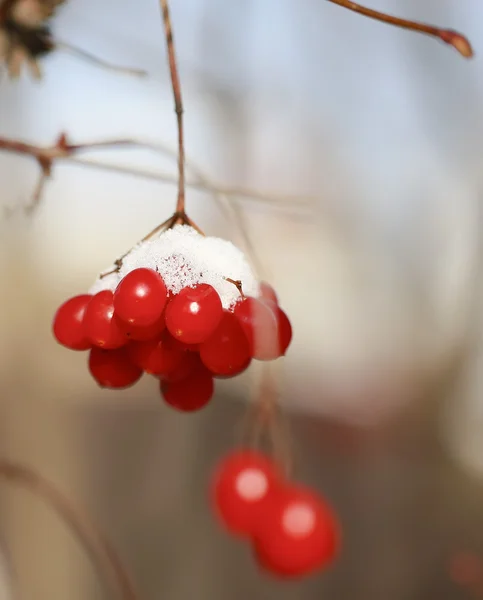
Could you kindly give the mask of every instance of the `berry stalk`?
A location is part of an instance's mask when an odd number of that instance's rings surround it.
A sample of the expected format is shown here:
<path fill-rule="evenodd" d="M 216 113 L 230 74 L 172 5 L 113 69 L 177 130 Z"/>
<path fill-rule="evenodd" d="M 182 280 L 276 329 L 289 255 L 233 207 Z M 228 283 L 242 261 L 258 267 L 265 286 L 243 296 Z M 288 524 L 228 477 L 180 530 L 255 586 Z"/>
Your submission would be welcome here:
<path fill-rule="evenodd" d="M 160 0 L 160 5 L 162 16 L 167 49 L 169 67 L 177 121 L 178 137 L 178 193 L 175 212 L 169 219 L 157 226 L 145 236 L 140 243 L 148 240 L 156 235 L 177 225 L 187 225 L 193 228 L 201 234 L 204 235 L 197 225 L 188 217 L 185 211 L 185 159 L 184 142 L 183 109 L 181 90 L 174 45 L 174 41 L 171 21 L 168 0 Z M 121 268 L 123 260 L 132 250 L 132 248 L 115 261 L 113 269 L 102 274 L 102 278 L 117 271 Z"/>
<path fill-rule="evenodd" d="M 178 195 L 176 207 L 176 213 L 181 216 L 185 214 L 185 165 L 183 115 L 183 107 L 180 82 L 177 65 L 171 21 L 168 0 L 160 0 L 160 4 L 162 15 L 166 41 L 170 74 L 173 92 L 178 132 Z"/>
<path fill-rule="evenodd" d="M 446 43 L 452 46 L 465 58 L 471 58 L 473 55 L 473 49 L 468 39 L 461 34 L 453 30 L 447 29 L 442 29 L 426 24 L 399 18 L 365 7 L 349 0 L 328 0 L 328 1 L 354 12 L 358 13 L 364 16 L 401 28 L 417 32 L 437 38 Z"/>

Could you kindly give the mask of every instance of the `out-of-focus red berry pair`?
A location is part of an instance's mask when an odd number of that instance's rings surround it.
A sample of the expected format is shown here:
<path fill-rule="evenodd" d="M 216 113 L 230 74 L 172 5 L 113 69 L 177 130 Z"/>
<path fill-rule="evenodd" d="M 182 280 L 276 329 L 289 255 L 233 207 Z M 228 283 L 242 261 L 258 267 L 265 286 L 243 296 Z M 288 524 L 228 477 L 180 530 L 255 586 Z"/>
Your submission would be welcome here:
<path fill-rule="evenodd" d="M 337 555 L 340 539 L 338 523 L 328 503 L 314 491 L 286 480 L 272 460 L 263 454 L 249 450 L 240 450 L 226 457 L 218 467 L 213 483 L 212 496 L 216 511 L 223 524 L 231 533 L 248 539 L 262 568 L 278 577 L 302 577 L 328 566 Z"/>

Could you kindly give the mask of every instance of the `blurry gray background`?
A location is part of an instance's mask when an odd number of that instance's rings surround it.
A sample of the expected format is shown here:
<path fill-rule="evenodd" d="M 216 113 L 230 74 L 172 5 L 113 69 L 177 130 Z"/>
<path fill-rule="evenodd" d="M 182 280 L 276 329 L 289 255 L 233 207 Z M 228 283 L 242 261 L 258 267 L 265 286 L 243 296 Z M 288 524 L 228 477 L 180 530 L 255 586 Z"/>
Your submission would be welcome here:
<path fill-rule="evenodd" d="M 294 343 L 276 370 L 280 396 L 290 420 L 299 479 L 317 486 L 337 507 L 345 533 L 344 554 L 331 572 L 302 583 L 281 584 L 261 578 L 247 549 L 219 532 L 205 497 L 214 462 L 235 443 L 234 432 L 257 389 L 257 372 L 220 384 L 215 402 L 200 415 L 177 415 L 161 404 L 154 380 L 120 393 L 99 390 L 87 374 L 84 356 L 56 346 L 50 333 L 51 318 L 61 301 L 88 288 L 98 273 L 172 211 L 176 188 L 127 176 L 65 165 L 57 166 L 38 213 L 30 222 L 20 214 L 0 224 L 0 404 L 2 454 L 35 467 L 86 509 L 117 546 L 139 586 L 143 599 L 319 598 L 379 600 L 475 598 L 475 594 L 451 582 L 446 564 L 454 553 L 465 550 L 483 554 L 483 446 L 481 266 L 481 214 L 483 138 L 482 2 L 473 0 L 374 0 L 370 7 L 464 31 L 474 43 L 476 59 L 464 62 L 452 49 L 427 38 L 371 22 L 321 0 L 221 1 L 180 0 L 171 4 L 186 113 L 187 154 L 213 181 L 281 194 L 317 197 L 310 215 L 297 216 L 248 200 L 239 200 L 245 222 L 263 266 L 294 326 Z M 44 82 L 0 83 L 0 135 L 48 145 L 63 130 L 76 142 L 115 137 L 133 137 L 176 146 L 176 129 L 157 0 L 70 0 L 54 21 L 55 35 L 115 63 L 148 69 L 149 80 L 138 80 L 103 71 L 60 52 L 44 61 Z M 19 597 L 43 600 L 101 598 L 101 590 L 89 563 L 64 525 L 33 497 L 3 486 L 0 493 L 2 530 Z M 36 165 L 28 159 L 3 153 L 0 157 L 1 205 L 19 207 L 27 203 L 37 177 Z M 225 236 L 242 245 L 240 235 L 207 194 L 188 192 L 189 213 L 208 234 Z M 175 162 L 143 151 L 122 151 L 95 154 L 114 163 L 175 172 Z"/>

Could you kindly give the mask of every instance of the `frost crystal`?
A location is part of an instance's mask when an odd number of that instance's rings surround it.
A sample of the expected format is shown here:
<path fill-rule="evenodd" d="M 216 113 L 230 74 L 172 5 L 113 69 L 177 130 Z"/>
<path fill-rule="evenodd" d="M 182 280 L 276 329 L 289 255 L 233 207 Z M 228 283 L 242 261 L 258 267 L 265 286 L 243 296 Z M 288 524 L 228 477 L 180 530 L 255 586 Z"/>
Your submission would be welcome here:
<path fill-rule="evenodd" d="M 158 237 L 139 244 L 125 257 L 119 273 L 114 273 L 96 281 L 89 292 L 94 294 L 105 289 L 114 290 L 121 279 L 132 270 L 143 267 L 155 270 L 162 276 L 166 286 L 172 293 L 177 294 L 181 289 L 200 283 L 207 283 L 214 287 L 220 296 L 223 307 L 228 310 L 240 297 L 238 289 L 224 277 L 241 281 L 246 296 L 259 296 L 259 285 L 243 253 L 229 241 L 214 237 L 205 237 L 187 225 L 179 225 L 164 232 Z"/>

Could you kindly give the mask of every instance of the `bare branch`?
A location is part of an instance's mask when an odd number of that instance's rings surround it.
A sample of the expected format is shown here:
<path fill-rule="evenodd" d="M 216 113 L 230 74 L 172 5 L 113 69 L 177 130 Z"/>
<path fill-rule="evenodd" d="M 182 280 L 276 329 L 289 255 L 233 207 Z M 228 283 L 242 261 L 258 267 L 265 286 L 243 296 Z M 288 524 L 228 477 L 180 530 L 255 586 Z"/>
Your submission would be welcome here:
<path fill-rule="evenodd" d="M 134 149 L 143 149 L 163 154 L 172 157 L 176 157 L 176 151 L 164 145 L 136 139 L 114 139 L 91 141 L 78 144 L 70 143 L 66 135 L 61 133 L 54 145 L 45 147 L 35 145 L 14 139 L 0 138 L 0 150 L 34 158 L 41 165 L 48 162 L 51 168 L 61 162 L 67 162 L 80 166 L 108 171 L 174 185 L 178 183 L 178 177 L 170 173 L 150 171 L 82 157 L 77 155 L 97 150 Z M 201 173 L 201 169 L 192 167 L 192 171 L 196 174 L 196 179 L 187 183 L 191 188 L 224 197 L 229 201 L 239 198 L 251 200 L 269 205 L 273 208 L 295 212 L 305 212 L 316 203 L 316 198 L 306 197 L 298 197 L 272 194 L 250 189 L 225 187 L 214 183 Z"/>
<path fill-rule="evenodd" d="M 24 208 L 25 212 L 28 214 L 32 214 L 38 207 L 41 201 L 46 182 L 49 177 L 49 175 L 45 170 L 41 170 L 39 177 L 30 201 Z"/>
<path fill-rule="evenodd" d="M 240 445 L 266 451 L 273 456 L 288 478 L 293 472 L 292 441 L 288 423 L 283 409 L 280 405 L 277 378 L 273 372 L 276 366 L 269 363 L 263 363 L 260 367 L 259 377 L 257 383 L 254 387 L 254 397 L 246 409 L 244 418 L 239 427 L 236 436 Z"/>
<path fill-rule="evenodd" d="M 243 215 L 236 202 L 231 202 L 226 190 L 221 189 L 212 183 L 203 173 L 199 167 L 191 161 L 186 161 L 186 165 L 193 173 L 197 178 L 198 182 L 211 189 L 214 199 L 223 215 L 238 231 L 243 241 L 245 250 L 259 280 L 263 277 L 264 269 L 243 221 Z M 172 155 L 172 151 L 167 148 L 163 148 L 165 152 Z"/>
<path fill-rule="evenodd" d="M 414 21 L 397 18 L 381 12 L 373 10 L 349 0 L 327 0 L 330 2 L 362 15 L 394 26 L 405 29 L 421 33 L 437 38 L 446 43 L 452 46 L 465 58 L 471 58 L 473 55 L 473 50 L 470 43 L 466 37 L 456 31 L 449 29 L 441 29 L 437 27 Z"/>
<path fill-rule="evenodd" d="M 104 60 L 80 48 L 59 40 L 55 40 L 53 43 L 53 47 L 59 50 L 65 51 L 85 61 L 95 65 L 105 70 L 116 72 L 130 76 L 145 77 L 149 74 L 145 70 L 117 65 Z"/>
<path fill-rule="evenodd" d="M 168 59 L 174 99 L 177 122 L 178 134 L 178 196 L 176 208 L 176 213 L 185 214 L 185 175 L 184 168 L 185 164 L 184 145 L 183 114 L 183 108 L 181 90 L 175 52 L 173 34 L 168 3 L 168 0 L 160 0 L 160 4 L 162 15 L 168 54 Z"/>
<path fill-rule="evenodd" d="M 74 532 L 93 559 L 101 576 L 112 590 L 123 600 L 140 600 L 131 580 L 116 551 L 91 522 L 89 518 L 69 501 L 47 480 L 30 468 L 9 461 L 5 459 L 0 459 L 0 477 L 12 484 L 26 488 L 46 502 L 64 521 Z"/>

